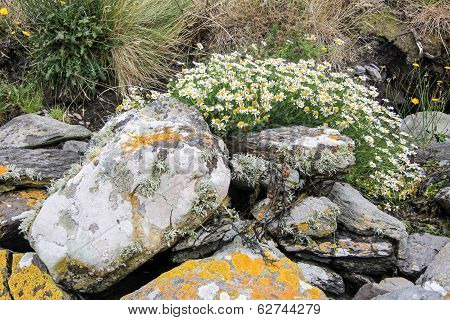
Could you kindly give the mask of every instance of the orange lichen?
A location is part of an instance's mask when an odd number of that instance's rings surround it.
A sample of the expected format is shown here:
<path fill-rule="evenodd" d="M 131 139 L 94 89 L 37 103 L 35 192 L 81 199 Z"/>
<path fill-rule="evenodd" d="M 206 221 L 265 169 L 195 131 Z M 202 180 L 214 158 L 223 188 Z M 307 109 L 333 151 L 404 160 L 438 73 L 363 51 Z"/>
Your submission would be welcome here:
<path fill-rule="evenodd" d="M 19 262 L 22 258 L 25 255 L 21 253 L 14 253 L 12 258 L 11 273 L 13 274 L 17 272 L 19 268 Z"/>
<path fill-rule="evenodd" d="M 312 288 L 308 290 L 307 291 L 311 300 L 322 300 L 324 299 L 324 295 L 322 291 L 317 288 Z"/>
<path fill-rule="evenodd" d="M 309 229 L 309 224 L 307 223 L 302 223 L 298 225 L 298 229 L 303 233 L 306 233 Z"/>
<path fill-rule="evenodd" d="M 7 169 L 9 168 L 3 165 L 0 165 L 0 175 L 3 175 L 9 172 L 11 170 Z"/>
<path fill-rule="evenodd" d="M 31 190 L 27 191 L 23 191 L 19 193 L 18 198 L 21 199 L 27 199 L 27 206 L 28 206 L 35 209 L 36 207 L 37 202 L 41 200 L 45 199 L 49 196 L 46 193 L 41 190 Z"/>
<path fill-rule="evenodd" d="M 203 270 L 199 272 L 198 276 L 206 279 L 215 280 L 230 280 L 231 278 L 231 272 L 230 265 L 225 261 L 218 260 L 214 260 L 203 266 Z"/>
<path fill-rule="evenodd" d="M 10 275 L 10 254 L 5 250 L 0 250 L 0 300 L 11 300 L 11 295 L 10 295 L 8 286 L 7 282 Z"/>
<path fill-rule="evenodd" d="M 340 139 L 341 141 L 341 136 L 339 135 L 332 135 L 328 137 L 328 138 L 339 141 Z"/>
<path fill-rule="evenodd" d="M 24 268 L 12 275 L 8 282 L 11 294 L 15 300 L 62 300 L 66 294 L 54 283 L 50 275 L 44 273 L 35 265 L 32 264 Z"/>
<path fill-rule="evenodd" d="M 181 141 L 185 138 L 179 133 L 175 132 L 170 128 L 166 128 L 163 132 L 159 133 L 151 134 L 147 135 L 137 136 L 132 135 L 128 141 L 122 143 L 122 150 L 127 153 L 131 153 L 141 148 L 152 145 L 156 143 L 163 142 L 174 142 Z"/>
<path fill-rule="evenodd" d="M 244 272 L 253 276 L 256 277 L 260 276 L 263 271 L 264 271 L 265 264 L 263 260 L 261 259 L 252 259 L 247 255 L 239 252 L 239 253 L 234 254 L 232 257 L 232 263 L 235 269 L 239 272 Z"/>

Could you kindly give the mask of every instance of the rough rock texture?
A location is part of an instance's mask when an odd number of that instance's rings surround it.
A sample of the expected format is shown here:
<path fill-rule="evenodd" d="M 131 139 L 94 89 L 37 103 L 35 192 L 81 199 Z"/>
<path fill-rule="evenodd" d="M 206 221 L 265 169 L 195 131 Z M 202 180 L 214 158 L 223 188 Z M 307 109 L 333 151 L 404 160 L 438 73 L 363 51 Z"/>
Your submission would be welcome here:
<path fill-rule="evenodd" d="M 330 269 L 326 267 L 321 266 L 308 262 L 299 262 L 298 265 L 302 271 L 302 274 L 306 281 L 311 284 L 316 286 L 325 292 L 336 296 L 341 295 L 345 293 L 345 285 L 342 277 L 337 273 Z"/>
<path fill-rule="evenodd" d="M 32 114 L 26 114 L 13 119 L 0 128 L 0 140 L 2 143 L 0 149 L 27 148 L 36 148 L 51 145 L 62 141 L 73 140 L 80 140 L 89 138 L 92 134 L 90 131 L 82 126 L 76 125 L 69 125 L 48 117 L 44 117 Z"/>
<path fill-rule="evenodd" d="M 341 212 L 338 218 L 338 222 L 343 225 L 349 230 L 362 235 L 380 235 L 399 240 L 407 236 L 406 227 L 402 222 L 388 214 L 380 210 L 373 204 L 362 196 L 359 192 L 348 184 L 336 182 L 328 196 L 333 202 L 339 206 Z"/>
<path fill-rule="evenodd" d="M 450 115 L 441 112 L 435 111 L 427 111 L 423 112 L 419 112 L 408 116 L 402 121 L 401 130 L 409 134 L 413 139 L 421 141 L 432 142 L 436 142 L 434 134 L 439 134 L 445 137 L 446 142 L 450 142 Z"/>
<path fill-rule="evenodd" d="M 435 201 L 441 206 L 448 216 L 449 214 L 450 216 L 450 187 L 447 187 L 442 189 L 436 194 L 435 199 Z"/>
<path fill-rule="evenodd" d="M 426 233 L 424 234 L 412 234 L 400 241 L 398 249 L 397 260 L 397 266 L 402 273 L 410 276 L 417 277 L 425 270 L 432 261 L 436 255 L 450 240 L 450 238 L 436 236 Z"/>
<path fill-rule="evenodd" d="M 336 231 L 337 227 L 337 223 L 336 219 L 339 214 L 339 208 L 327 198 L 323 197 L 318 198 L 314 197 L 307 197 L 309 198 L 299 200 L 295 203 L 290 211 L 278 221 L 269 226 L 269 230 L 278 236 L 282 232 L 280 225 L 291 230 L 296 230 L 300 235 L 315 237 L 324 237 L 330 235 Z M 263 220 L 265 214 L 264 206 L 258 210 L 253 210 L 252 212 L 257 220 Z"/>
<path fill-rule="evenodd" d="M 0 250 L 0 300 L 11 300 L 12 298 L 9 289 L 8 284 L 8 280 L 11 274 L 11 267 L 10 269 L 11 263 L 12 255 L 10 251 L 4 250 Z"/>
<path fill-rule="evenodd" d="M 436 162 L 443 167 L 445 165 L 450 166 L 450 141 L 445 143 L 436 143 L 426 147 L 418 149 L 416 154 L 413 161 L 419 164 L 424 164 L 431 161 Z"/>
<path fill-rule="evenodd" d="M 171 250 L 172 251 L 171 258 L 172 262 L 181 263 L 188 260 L 204 258 L 210 255 L 216 251 L 222 246 L 232 241 L 238 234 L 252 232 L 249 228 L 251 224 L 251 221 L 240 220 L 234 221 L 224 218 L 218 218 L 220 219 L 211 221 L 197 230 L 196 230 L 194 235 L 178 242 Z"/>
<path fill-rule="evenodd" d="M 88 145 L 90 145 L 86 142 L 82 141 L 71 140 L 64 143 L 63 148 L 64 151 L 68 151 L 77 153 L 81 155 L 84 155 L 88 149 Z"/>
<path fill-rule="evenodd" d="M 23 189 L 25 190 L 14 192 L 9 192 L 4 194 L 0 194 L 0 247 L 7 247 L 14 250 L 21 248 L 29 247 L 28 243 L 19 232 L 19 226 L 23 217 L 23 213 L 27 211 L 36 209 L 39 203 L 47 197 L 47 193 L 41 189 Z"/>
<path fill-rule="evenodd" d="M 353 154 L 354 143 L 350 138 L 343 136 L 336 130 L 325 128 L 310 128 L 299 126 L 292 126 L 273 129 L 269 129 L 244 135 L 231 137 L 229 141 L 230 148 L 233 154 L 240 153 L 248 153 L 259 156 L 267 160 L 281 161 L 282 160 L 301 173 L 311 175 L 322 175 L 329 176 L 338 173 L 347 172 L 351 166 L 355 163 L 355 158 Z"/>
<path fill-rule="evenodd" d="M 32 246 L 46 265 L 55 281 L 78 292 L 98 292 L 104 290 L 134 270 L 159 252 L 171 246 L 180 238 L 196 228 L 208 218 L 226 197 L 230 181 L 230 171 L 227 164 L 227 152 L 224 142 L 211 134 L 207 125 L 198 111 L 171 98 L 154 102 L 146 109 L 129 111 L 111 120 L 96 137 L 98 154 L 82 167 L 81 171 L 61 189 L 47 199 L 32 226 L 29 235 Z"/>
<path fill-rule="evenodd" d="M 390 242 L 376 237 L 367 237 L 357 236 L 353 234 L 343 233 L 338 230 L 336 234 L 320 240 L 310 241 L 303 243 L 299 243 L 289 240 L 282 239 L 278 242 L 286 251 L 294 253 L 297 256 L 304 259 L 312 260 L 324 263 L 335 269 L 368 275 L 381 275 L 393 270 L 395 266 L 394 247 Z"/>
<path fill-rule="evenodd" d="M 370 300 L 376 297 L 384 294 L 390 292 L 404 289 L 409 288 L 414 286 L 414 283 L 406 279 L 402 278 L 387 278 L 383 280 L 378 284 L 376 283 L 369 283 L 362 286 L 352 300 Z"/>
<path fill-rule="evenodd" d="M 272 262 L 265 261 L 261 255 L 241 246 L 235 242 L 220 251 L 210 258 L 202 260 L 191 260 L 162 275 L 153 281 L 131 294 L 124 297 L 125 300 L 157 300 L 186 299 L 209 300 L 219 299 L 223 300 L 246 299 L 290 300 L 294 299 L 309 300 L 326 299 L 324 293 L 319 289 L 308 284 L 302 276 L 302 272 L 298 265 L 286 258 L 279 252 L 272 249 L 264 249 L 266 257 Z"/>
<path fill-rule="evenodd" d="M 372 300 L 442 300 L 442 296 L 437 292 L 426 290 L 419 286 L 416 286 L 404 289 L 390 292 L 377 296 Z"/>
<path fill-rule="evenodd" d="M 416 283 L 422 285 L 425 289 L 432 290 L 439 292 L 442 296 L 446 296 L 450 291 L 450 243 L 447 243 L 439 252 L 434 258 L 431 263 L 426 270 L 424 274 L 420 277 Z"/>
<path fill-rule="evenodd" d="M 0 151 L 0 181 L 13 185 L 44 185 L 48 184 L 50 180 L 59 179 L 67 172 L 73 164 L 80 163 L 80 155 L 77 153 L 55 149 L 4 149 Z M 11 174 L 18 173 L 18 179 Z"/>

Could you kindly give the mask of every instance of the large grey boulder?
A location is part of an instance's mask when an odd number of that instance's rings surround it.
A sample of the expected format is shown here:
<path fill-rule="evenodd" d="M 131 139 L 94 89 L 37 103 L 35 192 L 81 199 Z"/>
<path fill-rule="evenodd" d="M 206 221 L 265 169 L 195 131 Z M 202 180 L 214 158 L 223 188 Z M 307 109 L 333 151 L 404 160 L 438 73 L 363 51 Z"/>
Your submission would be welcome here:
<path fill-rule="evenodd" d="M 230 182 L 230 172 L 227 162 L 227 150 L 222 140 L 211 134 L 199 111 L 172 99 L 156 101 L 143 110 L 131 110 L 112 119 L 96 137 L 97 145 L 92 147 L 90 159 L 75 176 L 64 183 L 60 189 L 47 199 L 32 225 L 29 235 L 32 246 L 46 265 L 55 281 L 77 292 L 98 292 L 104 290 L 137 268 L 156 254 L 174 245 L 176 241 L 198 227 L 212 215 L 227 195 Z"/>
<path fill-rule="evenodd" d="M 450 243 L 447 243 L 439 252 L 434 258 L 431 263 L 428 267 L 425 272 L 418 280 L 416 284 L 422 285 L 425 289 L 432 290 L 439 292 L 443 296 L 449 295 L 450 289 Z"/>
<path fill-rule="evenodd" d="M 382 211 L 364 197 L 355 189 L 347 183 L 336 182 L 328 196 L 340 209 L 340 214 L 337 221 L 351 231 L 363 235 L 378 235 L 388 237 L 397 240 L 399 240 L 407 236 L 406 227 L 401 221 Z"/>
<path fill-rule="evenodd" d="M 13 119 L 0 128 L 0 140 L 1 142 L 0 149 L 25 148 L 36 148 L 55 144 L 62 141 L 73 140 L 83 140 L 91 137 L 92 133 L 87 129 L 82 126 L 66 124 L 48 117 L 44 117 L 32 114 L 26 114 Z"/>
<path fill-rule="evenodd" d="M 428 162 L 436 162 L 442 166 L 450 166 L 450 142 L 443 143 L 435 143 L 425 147 L 418 149 L 416 154 L 413 161 L 419 164 L 424 164 Z"/>
<path fill-rule="evenodd" d="M 378 296 L 371 300 L 442 300 L 442 296 L 438 292 L 427 290 L 419 286 L 414 286 L 407 288 L 403 289 L 386 293 Z"/>
<path fill-rule="evenodd" d="M 442 135 L 446 142 L 450 142 L 450 115 L 446 114 L 442 112 L 434 111 L 425 111 L 423 112 L 419 112 L 415 114 L 410 115 L 403 119 L 401 126 L 401 130 L 407 133 L 415 140 L 427 143 L 436 142 L 435 135 Z"/>
<path fill-rule="evenodd" d="M 332 176 L 338 173 L 347 172 L 355 162 L 355 157 L 353 153 L 354 143 L 350 138 L 342 135 L 337 131 L 329 128 L 309 128 L 301 126 L 291 126 L 264 130 L 260 132 L 255 132 L 242 135 L 232 136 L 228 141 L 232 154 L 247 153 L 259 156 L 266 160 L 288 163 L 294 169 L 298 170 L 301 174 L 312 175 Z"/>
<path fill-rule="evenodd" d="M 361 287 L 353 298 L 353 300 L 370 300 L 376 297 L 384 294 L 390 292 L 404 289 L 409 288 L 414 286 L 414 283 L 406 279 L 402 278 L 387 278 L 378 283 L 370 283 L 366 284 Z"/>
<path fill-rule="evenodd" d="M 400 271 L 404 274 L 415 277 L 420 276 L 432 261 L 436 255 L 450 240 L 450 238 L 437 236 L 425 233 L 426 234 L 412 234 L 400 241 L 398 249 L 397 260 L 397 265 Z"/>
<path fill-rule="evenodd" d="M 337 273 L 329 268 L 317 265 L 310 262 L 297 262 L 298 265 L 302 271 L 302 274 L 306 281 L 311 284 L 316 286 L 325 292 L 338 296 L 345 293 L 345 285 L 342 277 Z"/>

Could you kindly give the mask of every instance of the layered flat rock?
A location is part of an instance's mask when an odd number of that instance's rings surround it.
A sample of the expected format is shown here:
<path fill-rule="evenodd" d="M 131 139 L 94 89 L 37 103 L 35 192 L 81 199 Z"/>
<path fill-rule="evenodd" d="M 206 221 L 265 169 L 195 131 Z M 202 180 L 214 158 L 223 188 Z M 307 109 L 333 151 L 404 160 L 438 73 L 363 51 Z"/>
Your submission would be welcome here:
<path fill-rule="evenodd" d="M 2 149 L 0 152 L 0 182 L 5 184 L 16 185 L 28 185 L 32 186 L 39 185 L 48 185 L 51 180 L 60 179 L 70 169 L 72 165 L 80 163 L 80 156 L 78 153 L 56 149 Z"/>
<path fill-rule="evenodd" d="M 104 290 L 137 268 L 158 253 L 168 248 L 197 228 L 212 215 L 227 195 L 230 182 L 230 171 L 228 167 L 226 146 L 221 139 L 211 134 L 199 111 L 172 99 L 166 99 L 155 102 L 141 110 L 131 110 L 112 119 L 95 137 L 96 145 L 92 146 L 90 161 L 86 164 L 47 199 L 32 226 L 28 236 L 32 246 L 46 265 L 55 281 L 77 292 L 98 292 Z"/>
<path fill-rule="evenodd" d="M 403 120 L 401 126 L 401 130 L 409 134 L 413 139 L 426 142 L 436 141 L 435 135 L 439 134 L 445 137 L 445 142 L 450 142 L 450 115 L 446 114 L 442 112 L 434 111 L 424 111 L 409 115 Z"/>
<path fill-rule="evenodd" d="M 450 166 L 450 142 L 443 143 L 435 143 L 425 147 L 418 149 L 414 159 L 415 163 L 424 164 L 428 162 L 436 162 L 440 165 L 445 166 L 443 165 Z"/>
<path fill-rule="evenodd" d="M 431 263 L 427 268 L 425 272 L 418 280 L 416 284 L 422 285 L 425 289 L 432 290 L 438 292 L 443 296 L 447 296 L 450 291 L 450 243 L 447 243 L 439 252 L 434 258 Z"/>
<path fill-rule="evenodd" d="M 396 291 L 408 288 L 414 287 L 414 283 L 406 279 L 402 278 L 387 278 L 378 283 L 367 283 L 361 287 L 353 298 L 353 300 L 370 300 L 378 296 L 385 294 L 389 292 Z"/>
<path fill-rule="evenodd" d="M 307 282 L 319 288 L 328 294 L 329 293 L 337 296 L 341 295 L 345 293 L 345 286 L 343 278 L 337 273 L 329 268 L 308 262 L 298 262 L 298 265 L 302 271 L 303 276 Z"/>
<path fill-rule="evenodd" d="M 69 140 L 83 140 L 91 137 L 92 133 L 87 129 L 79 125 L 70 125 L 53 119 L 48 117 L 44 117 L 32 114 L 26 114 L 13 119 L 0 128 L 0 140 L 1 142 L 0 149 L 27 148 L 37 148 L 50 145 Z"/>
<path fill-rule="evenodd" d="M 124 300 L 229 300 L 241 299 L 266 300 L 311 300 L 326 299 L 325 294 L 319 289 L 306 282 L 302 275 L 302 271 L 299 266 L 284 256 L 280 252 L 270 248 L 263 248 L 265 257 L 239 245 L 233 244 L 227 246 L 210 258 L 199 260 L 191 260 L 186 262 L 170 271 L 163 274 L 140 289 L 124 297 Z"/>
<path fill-rule="evenodd" d="M 19 227 L 24 213 L 30 210 L 35 210 L 41 201 L 47 198 L 47 193 L 41 189 L 25 189 L 20 191 L 16 191 L 0 194 L 0 247 L 6 247 L 15 250 L 22 249 L 30 246 L 20 233 Z"/>
<path fill-rule="evenodd" d="M 397 258 L 397 265 L 400 271 L 404 274 L 415 277 L 420 276 L 430 264 L 436 255 L 446 244 L 450 242 L 450 238 L 437 236 L 425 233 L 426 234 L 412 234 L 410 235 L 399 243 Z"/>
<path fill-rule="evenodd" d="M 298 170 L 301 174 L 330 176 L 340 173 L 347 172 L 355 162 L 355 158 L 353 154 L 354 142 L 349 138 L 340 134 L 338 131 L 327 128 L 310 128 L 299 126 L 291 126 L 264 130 L 260 132 L 254 132 L 243 135 L 236 136 L 232 136 L 229 141 L 229 145 L 230 149 L 233 154 L 242 153 L 247 153 L 259 156 L 266 160 L 285 163 L 289 164 L 292 168 Z"/>
<path fill-rule="evenodd" d="M 445 187 L 438 192 L 435 197 L 435 201 L 439 204 L 447 215 L 450 215 L 450 187 Z"/>
<path fill-rule="evenodd" d="M 377 296 L 372 300 L 442 300 L 442 296 L 438 292 L 427 290 L 419 286 L 415 286 L 408 288 L 390 292 Z"/>
<path fill-rule="evenodd" d="M 401 221 L 382 211 L 364 197 L 355 189 L 347 183 L 335 182 L 328 197 L 340 208 L 340 214 L 337 221 L 351 231 L 363 235 L 379 235 L 399 240 L 407 236 L 406 227 Z"/>

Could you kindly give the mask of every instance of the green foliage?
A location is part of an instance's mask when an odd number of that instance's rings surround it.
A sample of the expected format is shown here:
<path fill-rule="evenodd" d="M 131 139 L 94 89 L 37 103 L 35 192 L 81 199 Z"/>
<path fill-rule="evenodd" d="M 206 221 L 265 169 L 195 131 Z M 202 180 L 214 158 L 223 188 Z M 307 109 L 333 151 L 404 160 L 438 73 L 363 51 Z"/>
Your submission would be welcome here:
<path fill-rule="evenodd" d="M 64 122 L 66 113 L 64 109 L 63 108 L 59 106 L 56 106 L 49 109 L 49 114 L 53 119 Z"/>
<path fill-rule="evenodd" d="M 31 61 L 40 82 L 57 94 L 64 97 L 78 98 L 80 95 L 89 96 L 93 93 L 97 84 L 108 81 L 110 61 L 109 50 L 117 44 L 111 40 L 112 22 L 104 19 L 104 8 L 107 2 L 103 0 L 70 0 L 66 1 L 52 0 L 22 0 L 20 4 L 20 8 L 27 18 L 31 26 L 29 43 L 31 51 Z"/>
<path fill-rule="evenodd" d="M 0 115 L 9 111 L 13 111 L 15 109 L 19 110 L 25 113 L 35 113 L 39 111 L 43 108 L 43 96 L 42 91 L 36 83 L 32 82 L 23 82 L 25 83 L 15 84 L 0 83 Z"/>

